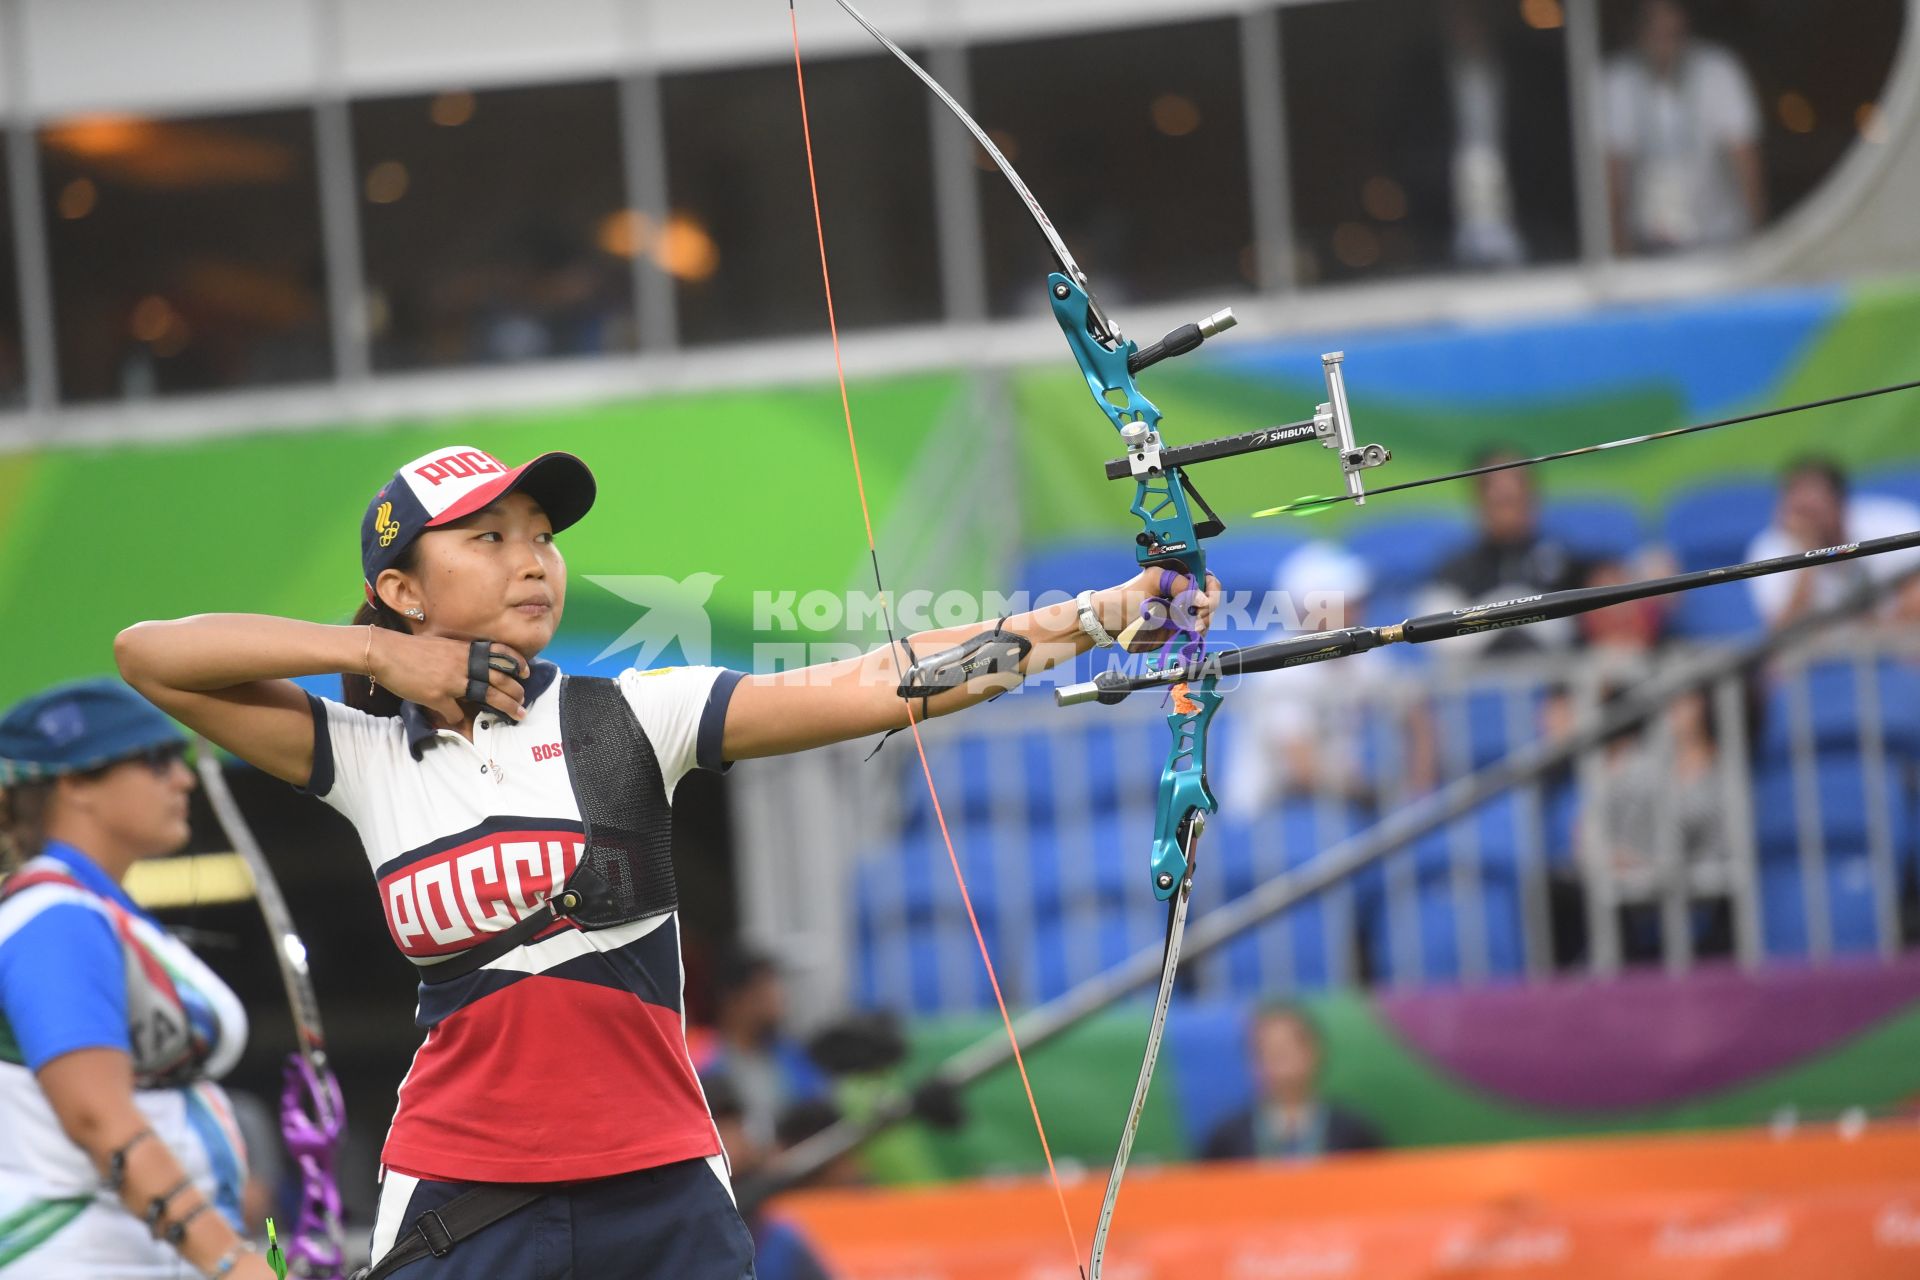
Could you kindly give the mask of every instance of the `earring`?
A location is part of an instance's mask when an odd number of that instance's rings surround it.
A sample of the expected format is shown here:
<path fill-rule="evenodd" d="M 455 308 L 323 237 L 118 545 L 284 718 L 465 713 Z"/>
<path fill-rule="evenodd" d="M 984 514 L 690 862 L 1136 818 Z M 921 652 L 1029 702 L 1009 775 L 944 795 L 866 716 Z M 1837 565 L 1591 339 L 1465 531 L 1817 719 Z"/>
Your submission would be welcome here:
<path fill-rule="evenodd" d="M 417 621 L 425 621 L 425 615 L 423 611 L 417 607 L 407 609 L 405 616 Z"/>

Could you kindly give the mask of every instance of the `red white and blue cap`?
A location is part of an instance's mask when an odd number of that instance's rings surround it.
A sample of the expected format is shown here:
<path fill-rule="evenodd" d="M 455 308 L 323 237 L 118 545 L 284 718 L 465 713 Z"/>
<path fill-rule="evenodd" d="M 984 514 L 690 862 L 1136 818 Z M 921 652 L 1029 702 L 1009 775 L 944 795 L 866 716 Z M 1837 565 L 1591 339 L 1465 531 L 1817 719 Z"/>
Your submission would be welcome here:
<path fill-rule="evenodd" d="M 368 505 L 361 531 L 363 573 L 370 601 L 379 574 L 392 565 L 421 533 L 474 514 L 512 491 L 525 492 L 539 502 L 556 533 L 572 525 L 589 512 L 596 494 L 596 483 L 585 463 L 570 453 L 550 452 L 512 469 L 481 449 L 457 445 L 440 448 L 401 467 Z"/>

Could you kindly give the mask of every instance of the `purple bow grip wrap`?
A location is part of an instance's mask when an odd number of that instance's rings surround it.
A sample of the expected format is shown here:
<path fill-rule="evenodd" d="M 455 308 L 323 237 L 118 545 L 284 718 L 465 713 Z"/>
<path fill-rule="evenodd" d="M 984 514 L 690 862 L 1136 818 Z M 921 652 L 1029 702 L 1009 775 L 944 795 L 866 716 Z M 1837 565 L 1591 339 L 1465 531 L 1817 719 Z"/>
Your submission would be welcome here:
<path fill-rule="evenodd" d="M 304 1055 L 293 1054 L 285 1067 L 281 1114 L 282 1131 L 287 1149 L 301 1172 L 301 1202 L 293 1233 L 284 1245 L 292 1274 L 315 1280 L 341 1280 L 344 1275 L 340 1197 L 333 1167 L 344 1128 L 344 1109 L 339 1084 L 330 1070 L 315 1068 Z"/>
<path fill-rule="evenodd" d="M 1174 594 L 1174 584 L 1184 575 L 1173 570 L 1163 569 L 1159 586 L 1160 599 L 1167 602 L 1167 614 L 1179 639 L 1178 661 L 1189 664 L 1204 655 L 1205 647 L 1204 640 L 1199 630 L 1188 622 L 1194 615 L 1193 605 L 1200 595 L 1200 586 L 1190 584 L 1187 590 Z"/>

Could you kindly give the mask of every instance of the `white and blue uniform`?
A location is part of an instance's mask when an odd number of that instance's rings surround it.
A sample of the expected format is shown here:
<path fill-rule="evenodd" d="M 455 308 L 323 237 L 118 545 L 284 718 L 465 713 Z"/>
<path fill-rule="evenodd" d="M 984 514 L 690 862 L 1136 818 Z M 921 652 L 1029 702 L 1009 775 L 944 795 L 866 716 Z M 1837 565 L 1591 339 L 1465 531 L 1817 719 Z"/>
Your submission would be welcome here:
<path fill-rule="evenodd" d="M 225 1074 L 239 1057 L 247 1035 L 246 1015 L 234 993 L 181 942 L 169 934 L 78 848 L 51 841 L 42 853 L 10 878 L 0 902 L 0 1155 L 0 1277 L 87 1277 L 91 1280 L 171 1280 L 198 1274 L 172 1247 L 158 1241 L 103 1183 L 88 1154 L 67 1137 L 33 1073 L 63 1054 L 90 1048 L 117 1049 L 134 1058 L 135 1101 L 153 1134 L 169 1148 L 193 1183 L 238 1230 L 246 1163 L 230 1103 L 213 1080 Z"/>
<path fill-rule="evenodd" d="M 731 1240 L 751 1253 L 731 1200 L 724 1157 L 686 1044 L 678 914 L 673 912 L 588 932 L 566 921 L 461 979 L 421 986 L 416 1019 L 426 1035 L 403 1082 L 382 1154 L 383 1186 L 371 1253 L 379 1260 L 417 1216 L 472 1183 L 574 1183 L 573 1211 L 561 1187 L 548 1205 L 488 1228 L 436 1274 L 514 1275 L 605 1274 L 593 1249 L 624 1258 L 622 1276 L 663 1246 L 615 1233 L 621 1222 L 683 1220 L 683 1233 L 725 1272 L 726 1257 L 711 1246 Z M 489 709 L 477 715 L 471 738 L 435 726 L 417 704 L 385 718 L 310 696 L 315 738 L 310 792 L 350 819 L 360 834 L 392 941 L 421 970 L 483 944 L 536 909 L 580 862 L 585 833 L 567 762 L 559 712 L 558 667 L 536 660 L 524 685 L 527 718 L 517 723 Z M 617 684 L 655 756 L 664 801 L 694 768 L 721 770 L 725 713 L 741 673 L 711 668 L 621 673 Z M 658 1274 L 693 1278 L 692 1261 L 660 1257 Z"/>

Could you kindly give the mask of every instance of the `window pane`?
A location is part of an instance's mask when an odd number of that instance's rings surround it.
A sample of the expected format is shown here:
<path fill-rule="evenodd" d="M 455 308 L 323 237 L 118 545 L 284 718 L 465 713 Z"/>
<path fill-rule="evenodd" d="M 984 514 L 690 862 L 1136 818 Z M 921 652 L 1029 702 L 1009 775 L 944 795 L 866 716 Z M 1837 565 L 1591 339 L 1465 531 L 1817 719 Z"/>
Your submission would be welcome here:
<path fill-rule="evenodd" d="M 1134 301 L 1179 298 L 1245 288 L 1255 268 L 1238 22 L 1222 20 L 980 47 L 970 54 L 977 117 L 1024 177 L 1110 309 Z M 977 152 L 992 305 L 998 315 L 1048 310 L 1045 276 L 1052 266 L 1052 254 L 1027 209 L 982 152 Z"/>
<path fill-rule="evenodd" d="M 332 367 L 315 171 L 313 118 L 308 110 L 291 110 L 221 117 L 162 119 L 127 116 L 77 117 L 49 124 L 39 136 L 52 274 L 61 395 L 72 401 L 275 384 L 328 377 Z"/>
<path fill-rule="evenodd" d="M 675 277 L 681 336 L 689 344 L 824 331 L 827 323 L 794 71 L 790 63 L 674 75 L 663 81 L 671 231 L 686 244 L 661 262 Z M 945 313 L 938 268 L 926 91 L 903 67 L 887 55 L 809 60 L 805 77 L 838 321 L 844 328 L 933 321 Z"/>
<path fill-rule="evenodd" d="M 23 331 L 14 239 L 11 184 L 7 167 L 0 157 L 0 406 L 14 407 L 24 401 L 25 384 Z"/>
<path fill-rule="evenodd" d="M 1414 5 L 1398 0 L 1343 0 L 1283 8 L 1281 29 L 1298 273 L 1304 283 L 1433 271 L 1492 269 L 1572 258 L 1578 246 L 1563 11 L 1560 0 L 1438 0 Z"/>
<path fill-rule="evenodd" d="M 636 346 L 630 255 L 642 247 L 637 219 L 628 212 L 617 88 L 611 81 L 473 92 L 459 91 L 354 102 L 352 116 L 374 368 L 412 369 L 630 351 Z"/>
<path fill-rule="evenodd" d="M 1821 184 L 1853 144 L 1885 142 L 1877 104 L 1890 76 L 1903 25 L 1903 0 L 1850 0 L 1847 4 L 1802 5 L 1699 0 L 1689 4 L 1602 0 L 1603 36 L 1609 55 L 1604 77 L 1606 120 L 1621 248 L 1627 252 L 1653 253 L 1726 244 L 1781 216 Z"/>

